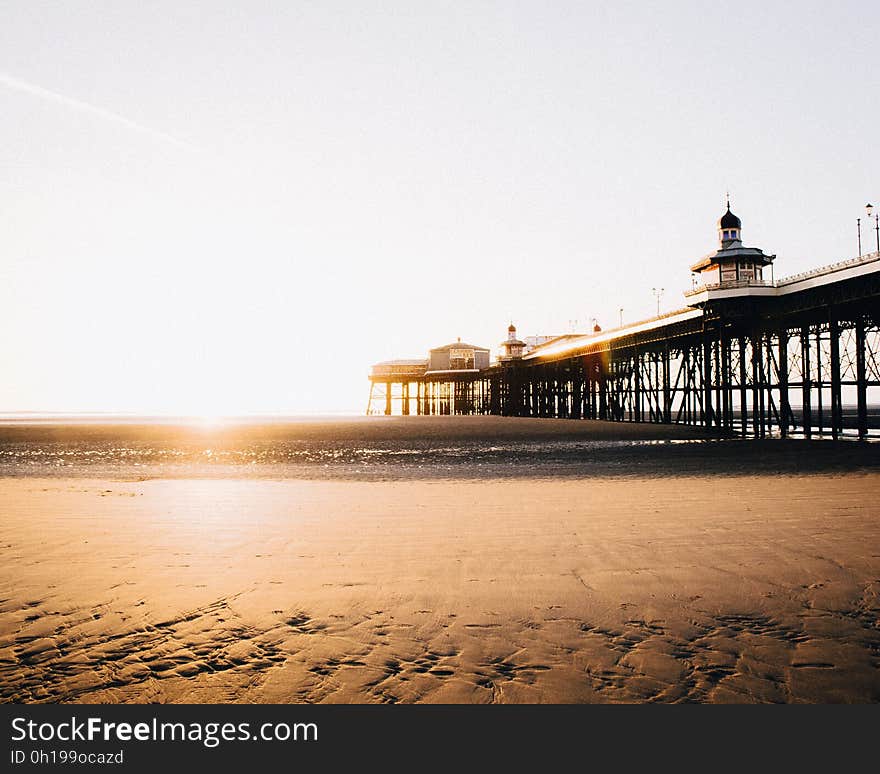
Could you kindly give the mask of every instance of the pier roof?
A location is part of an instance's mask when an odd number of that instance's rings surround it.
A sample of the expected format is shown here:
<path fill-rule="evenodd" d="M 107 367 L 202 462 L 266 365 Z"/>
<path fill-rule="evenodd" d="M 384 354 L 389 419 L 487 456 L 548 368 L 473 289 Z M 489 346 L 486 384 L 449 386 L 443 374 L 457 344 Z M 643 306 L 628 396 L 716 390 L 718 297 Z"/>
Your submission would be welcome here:
<path fill-rule="evenodd" d="M 418 359 L 397 359 L 378 362 L 373 365 L 390 366 L 412 366 L 427 365 L 428 360 L 424 358 Z"/>
<path fill-rule="evenodd" d="M 733 240 L 726 243 L 726 246 L 701 258 L 698 262 L 691 266 L 691 271 L 699 271 L 713 264 L 717 264 L 729 260 L 734 260 L 740 258 L 750 259 L 763 265 L 767 265 L 775 259 L 776 255 L 766 255 L 761 249 L 745 247 L 740 240 Z"/>
<path fill-rule="evenodd" d="M 700 309 L 686 308 L 616 328 L 588 334 L 578 335 L 567 335 L 546 344 L 528 353 L 523 359 L 524 361 L 537 360 L 547 357 L 556 357 L 576 354 L 578 350 L 589 348 L 595 345 L 632 335 L 662 328 L 677 323 L 701 317 L 704 312 Z"/>
<path fill-rule="evenodd" d="M 718 227 L 722 229 L 729 228 L 742 229 L 742 224 L 740 218 L 731 212 L 729 202 L 727 208 L 727 209 L 718 222 Z"/>
<path fill-rule="evenodd" d="M 488 348 L 475 345 L 464 342 L 459 341 L 437 347 L 431 348 L 430 352 L 436 352 L 447 351 L 451 349 L 470 349 L 488 352 Z"/>

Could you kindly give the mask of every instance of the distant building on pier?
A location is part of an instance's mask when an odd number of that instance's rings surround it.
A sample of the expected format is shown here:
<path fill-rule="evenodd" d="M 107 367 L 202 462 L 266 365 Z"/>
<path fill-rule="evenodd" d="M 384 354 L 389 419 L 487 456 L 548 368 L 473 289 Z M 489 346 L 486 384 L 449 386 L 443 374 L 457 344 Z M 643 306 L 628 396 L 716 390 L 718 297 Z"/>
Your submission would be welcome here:
<path fill-rule="evenodd" d="M 499 361 L 511 360 L 521 358 L 526 347 L 526 343 L 518 339 L 516 333 L 516 327 L 511 323 L 508 329 L 508 336 L 506 340 L 500 344 L 500 348 Z"/>
<path fill-rule="evenodd" d="M 464 370 L 479 371 L 489 367 L 490 355 L 490 349 L 461 342 L 460 337 L 456 342 L 429 350 L 428 372 L 460 371 Z"/>

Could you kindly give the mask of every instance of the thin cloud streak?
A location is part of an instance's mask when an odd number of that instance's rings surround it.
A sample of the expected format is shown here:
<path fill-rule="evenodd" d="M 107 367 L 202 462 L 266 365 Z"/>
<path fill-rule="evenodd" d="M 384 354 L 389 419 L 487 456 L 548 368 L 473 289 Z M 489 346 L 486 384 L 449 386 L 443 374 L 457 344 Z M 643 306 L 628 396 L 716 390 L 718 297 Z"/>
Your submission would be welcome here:
<path fill-rule="evenodd" d="M 185 149 L 197 152 L 198 148 L 167 133 L 145 126 L 112 111 L 58 93 L 12 76 L 6 73 L 0 72 L 0 84 L 14 90 L 32 95 L 68 108 L 96 116 L 105 120 Z"/>

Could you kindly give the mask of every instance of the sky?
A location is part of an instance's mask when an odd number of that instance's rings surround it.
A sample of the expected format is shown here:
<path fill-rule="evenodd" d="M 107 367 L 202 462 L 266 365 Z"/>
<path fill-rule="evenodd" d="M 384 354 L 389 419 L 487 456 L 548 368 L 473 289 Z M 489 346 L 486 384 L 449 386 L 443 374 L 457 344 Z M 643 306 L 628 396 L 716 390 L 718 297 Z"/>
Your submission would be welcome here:
<path fill-rule="evenodd" d="M 874 233 L 864 221 L 864 204 L 880 204 L 880 74 L 877 69 L 880 16 L 870 2 L 612 3 L 574 2 L 170 2 L 0 1 L 0 413 L 29 411 L 203 414 L 363 412 L 372 362 L 425 355 L 428 349 L 457 339 L 495 349 L 513 321 L 520 336 L 556 334 L 642 319 L 656 312 L 654 288 L 663 288 L 661 310 L 681 308 L 692 262 L 714 249 L 726 192 L 743 223 L 743 242 L 776 255 L 776 278 L 856 256 L 856 218 L 863 217 L 863 249 L 874 249 Z"/>

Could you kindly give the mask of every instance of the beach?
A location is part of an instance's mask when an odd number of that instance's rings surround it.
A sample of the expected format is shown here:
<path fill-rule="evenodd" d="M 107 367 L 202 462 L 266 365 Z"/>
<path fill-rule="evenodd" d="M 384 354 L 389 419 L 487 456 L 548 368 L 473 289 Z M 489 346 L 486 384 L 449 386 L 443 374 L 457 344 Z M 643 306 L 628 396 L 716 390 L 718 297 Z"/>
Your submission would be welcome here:
<path fill-rule="evenodd" d="M 413 417 L 234 427 L 16 426 L 0 428 L 0 698 L 5 702 L 331 702 L 340 703 L 877 702 L 880 698 L 880 523 L 876 498 L 880 475 L 875 444 L 715 441 L 698 430 L 663 426 L 493 418 Z"/>

